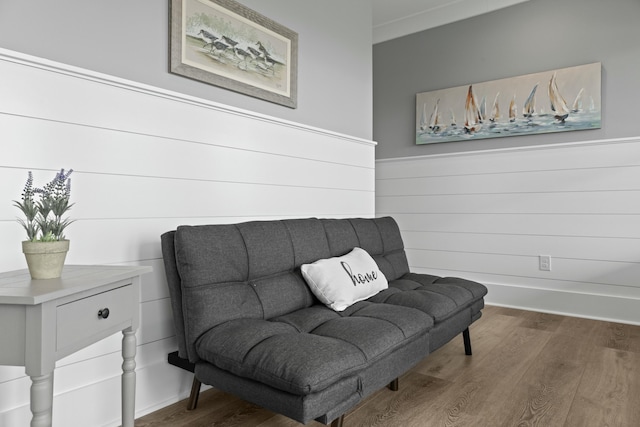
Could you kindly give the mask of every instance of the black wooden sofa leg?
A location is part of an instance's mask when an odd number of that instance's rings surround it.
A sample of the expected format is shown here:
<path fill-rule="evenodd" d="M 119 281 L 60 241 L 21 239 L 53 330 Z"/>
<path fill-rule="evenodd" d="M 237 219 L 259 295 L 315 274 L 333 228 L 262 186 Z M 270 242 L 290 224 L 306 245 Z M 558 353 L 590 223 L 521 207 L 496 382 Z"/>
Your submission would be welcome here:
<path fill-rule="evenodd" d="M 194 410 L 197 406 L 199 396 L 201 387 L 201 382 L 194 376 L 192 386 L 187 408 L 188 411 Z"/>
<path fill-rule="evenodd" d="M 399 379 L 397 378 L 391 382 L 389 383 L 388 388 L 393 391 L 398 391 L 399 389 Z"/>
<path fill-rule="evenodd" d="M 193 373 L 195 372 L 195 365 L 184 358 L 182 358 L 178 355 L 178 351 L 175 351 L 168 354 L 168 362 L 173 365 Z M 194 410 L 197 405 L 200 391 L 201 387 L 201 382 L 194 376 L 191 391 L 187 407 L 188 410 Z"/>
<path fill-rule="evenodd" d="M 331 423 L 331 427 L 343 427 L 344 421 L 344 414 L 337 418 Z"/>
<path fill-rule="evenodd" d="M 468 328 L 463 331 L 463 337 L 465 350 L 465 354 L 468 355 L 472 355 L 472 351 L 471 344 L 469 329 Z"/>

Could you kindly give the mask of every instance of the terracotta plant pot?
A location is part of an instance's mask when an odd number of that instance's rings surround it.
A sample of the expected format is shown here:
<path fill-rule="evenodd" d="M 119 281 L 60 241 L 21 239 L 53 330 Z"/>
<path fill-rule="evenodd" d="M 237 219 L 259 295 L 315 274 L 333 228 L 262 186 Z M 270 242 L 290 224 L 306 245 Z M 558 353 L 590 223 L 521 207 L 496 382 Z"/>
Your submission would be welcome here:
<path fill-rule="evenodd" d="M 44 242 L 40 242 L 22 241 L 22 248 L 25 255 L 29 271 L 32 279 L 45 279 L 60 278 L 69 246 L 69 240 L 60 240 L 62 241 Z"/>

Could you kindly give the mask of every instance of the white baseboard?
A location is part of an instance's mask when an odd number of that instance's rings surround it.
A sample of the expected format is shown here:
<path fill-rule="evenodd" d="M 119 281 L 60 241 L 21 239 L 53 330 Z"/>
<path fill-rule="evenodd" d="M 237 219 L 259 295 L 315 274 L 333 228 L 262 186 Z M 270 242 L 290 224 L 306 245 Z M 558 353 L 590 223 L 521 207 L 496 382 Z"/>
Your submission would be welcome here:
<path fill-rule="evenodd" d="M 169 398 L 159 402 L 154 402 L 154 404 L 141 409 L 136 411 L 135 415 L 135 419 L 137 419 L 145 416 L 186 399 L 190 397 L 191 388 L 181 392 Z M 204 384 L 201 385 L 200 393 L 204 392 L 212 388 L 211 386 Z M 118 422 L 112 426 L 116 427 L 121 424 Z"/>
<path fill-rule="evenodd" d="M 616 322 L 636 325 L 640 325 L 640 300 L 632 298 L 608 295 L 601 295 L 543 289 L 500 284 L 484 283 L 489 290 L 488 294 L 485 298 L 485 302 L 489 305 L 493 305 L 569 316 L 587 318 L 596 320 Z"/>

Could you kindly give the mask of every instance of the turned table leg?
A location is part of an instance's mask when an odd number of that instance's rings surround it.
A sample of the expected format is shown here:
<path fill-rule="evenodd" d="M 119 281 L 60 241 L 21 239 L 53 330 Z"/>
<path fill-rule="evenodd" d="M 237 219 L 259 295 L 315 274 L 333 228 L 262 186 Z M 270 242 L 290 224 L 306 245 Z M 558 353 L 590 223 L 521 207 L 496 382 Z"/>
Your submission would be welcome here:
<path fill-rule="evenodd" d="M 52 423 L 53 386 L 53 371 L 40 376 L 31 376 L 32 383 L 30 391 L 30 407 L 32 414 L 31 427 L 50 427 Z"/>
<path fill-rule="evenodd" d="M 123 361 L 122 368 L 123 372 L 122 377 L 122 427 L 133 427 L 135 415 L 135 398 L 136 376 L 135 370 L 136 364 L 135 360 L 136 350 L 136 340 L 135 331 L 127 329 L 123 331 L 122 350 Z"/>

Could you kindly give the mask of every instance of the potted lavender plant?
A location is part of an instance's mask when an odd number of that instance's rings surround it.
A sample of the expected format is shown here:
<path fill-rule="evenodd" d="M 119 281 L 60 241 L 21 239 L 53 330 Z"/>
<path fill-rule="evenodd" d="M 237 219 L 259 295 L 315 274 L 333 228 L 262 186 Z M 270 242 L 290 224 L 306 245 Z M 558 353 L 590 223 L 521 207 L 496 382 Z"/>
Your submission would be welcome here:
<path fill-rule="evenodd" d="M 14 201 L 14 205 L 21 210 L 25 217 L 17 219 L 26 232 L 28 239 L 22 242 L 22 247 L 32 279 L 48 279 L 60 277 L 70 242 L 64 236 L 64 229 L 74 221 L 63 217 L 73 206 L 70 202 L 70 176 L 73 171 L 71 168 L 66 174 L 64 168 L 56 174 L 54 179 L 41 188 L 34 188 L 32 171 L 28 171 L 28 177 L 22 195 L 22 201 Z"/>

